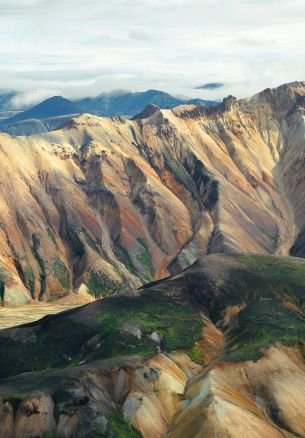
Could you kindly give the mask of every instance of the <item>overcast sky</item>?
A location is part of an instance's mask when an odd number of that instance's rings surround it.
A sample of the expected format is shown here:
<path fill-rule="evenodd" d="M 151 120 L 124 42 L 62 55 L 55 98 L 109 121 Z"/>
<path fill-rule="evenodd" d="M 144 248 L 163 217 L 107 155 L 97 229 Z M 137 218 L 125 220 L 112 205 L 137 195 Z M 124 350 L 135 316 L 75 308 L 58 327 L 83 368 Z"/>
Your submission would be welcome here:
<path fill-rule="evenodd" d="M 30 102 L 56 94 L 72 97 L 97 94 L 114 89 L 144 90 L 154 88 L 177 94 L 213 99 L 221 98 L 230 93 L 238 97 L 250 95 L 265 88 L 296 80 L 305 80 L 305 0 L 0 0 L 0 88 L 10 88 L 27 91 L 21 98 Z M 213 91 L 193 89 L 197 86 L 208 82 L 222 82 L 226 85 Z"/>

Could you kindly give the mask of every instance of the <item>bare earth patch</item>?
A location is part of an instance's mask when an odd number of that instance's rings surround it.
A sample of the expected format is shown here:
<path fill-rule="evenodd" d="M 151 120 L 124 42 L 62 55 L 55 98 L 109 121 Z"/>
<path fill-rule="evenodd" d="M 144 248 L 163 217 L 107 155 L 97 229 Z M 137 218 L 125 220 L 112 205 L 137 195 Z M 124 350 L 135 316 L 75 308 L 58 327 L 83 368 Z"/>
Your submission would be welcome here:
<path fill-rule="evenodd" d="M 68 305 L 48 304 L 42 303 L 44 304 L 37 304 L 27 305 L 15 307 L 0 307 L 0 329 L 8 328 L 35 321 L 40 319 L 49 314 L 54 314 L 62 312 L 66 310 L 74 308 L 79 307 L 79 305 Z"/>

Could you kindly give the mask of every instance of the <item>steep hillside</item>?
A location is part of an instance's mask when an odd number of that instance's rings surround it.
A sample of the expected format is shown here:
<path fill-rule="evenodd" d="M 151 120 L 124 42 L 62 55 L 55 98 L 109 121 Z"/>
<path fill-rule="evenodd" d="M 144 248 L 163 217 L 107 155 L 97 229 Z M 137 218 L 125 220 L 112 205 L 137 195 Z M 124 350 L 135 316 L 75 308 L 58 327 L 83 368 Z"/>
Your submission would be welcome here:
<path fill-rule="evenodd" d="M 68 122 L 59 130 L 37 136 L 16 138 L 0 134 L 0 295 L 6 304 L 22 303 L 32 299 L 55 300 L 73 291 L 98 296 L 114 292 L 127 285 L 134 286 L 181 271 L 206 253 L 267 253 L 303 255 L 303 245 L 305 224 L 303 171 L 304 141 L 304 83 L 293 83 L 271 90 L 266 90 L 252 98 L 239 101 L 230 97 L 217 107 L 208 109 L 201 106 L 181 106 L 171 110 L 153 109 L 132 120 L 117 117 L 109 119 L 83 115 Z"/>
<path fill-rule="evenodd" d="M 182 274 L 151 284 L 140 290 L 123 292 L 88 305 L 17 328 L 0 331 L 1 376 L 0 385 L 0 438 L 22 438 L 26 436 L 87 437 L 105 437 L 184 438 L 225 436 L 231 438 L 250 437 L 305 437 L 305 403 L 304 392 L 305 382 L 304 343 L 305 335 L 304 302 L 305 261 L 301 259 L 266 255 L 212 255 L 204 257 Z"/>

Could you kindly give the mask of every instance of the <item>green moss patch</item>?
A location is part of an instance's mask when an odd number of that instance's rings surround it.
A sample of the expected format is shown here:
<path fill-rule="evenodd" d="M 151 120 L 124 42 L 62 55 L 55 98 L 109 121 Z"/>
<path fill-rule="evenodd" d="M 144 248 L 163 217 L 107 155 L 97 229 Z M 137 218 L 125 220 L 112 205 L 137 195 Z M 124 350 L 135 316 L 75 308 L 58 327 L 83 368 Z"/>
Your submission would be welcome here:
<path fill-rule="evenodd" d="M 6 281 L 8 277 L 8 273 L 5 269 L 1 268 L 0 269 L 0 303 L 2 303 L 4 302 L 5 286 L 5 281 Z"/>
<path fill-rule="evenodd" d="M 23 270 L 24 280 L 25 285 L 27 288 L 31 293 L 32 297 L 34 297 L 35 289 L 35 277 L 33 269 L 29 261 L 27 259 L 26 262 L 25 266 Z"/>
<path fill-rule="evenodd" d="M 150 274 L 152 273 L 152 264 L 151 255 L 147 246 L 145 242 L 142 238 L 138 237 L 137 239 L 139 246 L 139 251 L 137 256 L 136 256 L 138 261 L 146 271 Z"/>
<path fill-rule="evenodd" d="M 108 437 L 117 438 L 141 438 L 142 436 L 138 431 L 126 422 L 122 413 L 120 412 L 114 412 L 107 417 L 108 422 L 107 427 L 107 432 L 99 432 L 98 430 L 94 430 L 92 438 L 110 438 Z"/>
<path fill-rule="evenodd" d="M 67 234 L 69 241 L 69 243 L 73 253 L 78 257 L 82 257 L 85 253 L 84 245 L 79 236 L 81 230 L 76 225 L 70 224 L 67 227 Z"/>
<path fill-rule="evenodd" d="M 101 328 L 101 332 L 105 339 L 103 349 L 107 351 L 110 356 L 119 352 L 138 354 L 153 354 L 156 350 L 156 344 L 148 337 L 151 333 L 156 332 L 162 337 L 161 347 L 166 351 L 191 349 L 194 345 L 195 341 L 200 339 L 202 335 L 203 322 L 199 314 L 193 311 L 188 302 L 185 298 L 179 295 L 173 299 L 156 291 L 148 290 L 142 292 L 141 296 L 135 298 L 119 297 L 104 302 L 103 311 L 99 315 L 99 320 Z M 140 340 L 133 336 L 122 333 L 121 328 L 127 323 L 136 323 L 140 328 L 142 335 Z M 132 342 L 134 348 L 130 349 L 127 345 L 122 344 L 122 336 Z"/>
<path fill-rule="evenodd" d="M 47 233 L 49 238 L 53 244 L 53 245 L 57 247 L 57 243 L 53 233 L 50 228 L 45 229 L 47 230 Z"/>
<path fill-rule="evenodd" d="M 69 274 L 68 270 L 63 262 L 57 257 L 53 259 L 53 274 L 54 276 L 59 282 L 62 286 L 65 293 L 68 293 L 70 288 L 69 278 Z"/>
<path fill-rule="evenodd" d="M 40 237 L 39 233 L 34 233 L 32 236 L 32 247 L 31 247 L 33 255 L 36 260 L 38 264 L 40 273 L 40 278 L 42 282 L 46 277 L 46 271 L 44 262 L 42 258 L 39 253 L 40 243 Z"/>
<path fill-rule="evenodd" d="M 272 234 L 263 228 L 259 228 L 262 233 L 263 234 L 269 239 L 274 249 L 275 248 L 276 248 L 278 241 L 278 234 Z"/>
<path fill-rule="evenodd" d="M 188 173 L 182 164 L 175 158 L 165 149 L 163 151 L 164 163 L 166 168 L 170 171 L 177 181 L 179 181 L 192 195 L 195 200 L 199 200 L 199 195 L 197 189 L 193 180 Z"/>
<path fill-rule="evenodd" d="M 116 292 L 119 290 L 120 284 L 104 274 L 100 272 L 90 272 L 89 277 L 87 284 L 89 289 L 90 294 L 97 298 L 106 296 Z"/>
<path fill-rule="evenodd" d="M 260 350 L 280 342 L 293 346 L 305 338 L 305 318 L 284 306 L 286 301 L 300 308 L 304 307 L 305 293 L 305 265 L 293 259 L 268 256 L 246 255 L 239 255 L 234 258 L 244 266 L 230 269 L 228 279 L 225 285 L 221 288 L 217 303 L 211 315 L 217 321 L 228 306 L 244 304 L 245 308 L 237 315 L 236 327 L 227 333 L 228 343 L 228 351 L 227 358 L 233 360 L 257 360 L 260 356 Z"/>
<path fill-rule="evenodd" d="M 114 437 L 117 438 L 141 438 L 141 434 L 135 429 L 125 421 L 123 415 L 119 413 L 113 413 L 108 417 L 109 425 L 109 429 L 114 433 Z"/>
<path fill-rule="evenodd" d="M 285 308 L 281 302 L 277 302 L 273 300 L 261 300 L 259 302 L 251 304 L 241 311 L 238 317 L 238 324 L 237 328 L 229 333 L 228 339 L 229 345 L 233 347 L 227 357 L 229 360 L 258 360 L 261 354 L 259 350 L 274 345 L 278 342 L 289 345 L 295 345 L 305 338 L 305 320 L 301 317 Z"/>
<path fill-rule="evenodd" d="M 195 345 L 187 352 L 187 353 L 191 360 L 196 363 L 200 365 L 203 365 L 204 361 L 204 354 L 202 350 L 199 346 Z"/>

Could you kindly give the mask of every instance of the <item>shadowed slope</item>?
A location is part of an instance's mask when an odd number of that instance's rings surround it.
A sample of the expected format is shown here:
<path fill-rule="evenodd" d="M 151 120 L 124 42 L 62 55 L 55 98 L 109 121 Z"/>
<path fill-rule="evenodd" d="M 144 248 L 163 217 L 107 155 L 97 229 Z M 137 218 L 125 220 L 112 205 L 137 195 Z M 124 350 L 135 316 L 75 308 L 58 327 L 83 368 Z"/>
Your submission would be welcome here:
<path fill-rule="evenodd" d="M 128 436 L 136 433 L 132 426 L 145 437 L 156 438 L 161 436 L 180 437 L 208 436 L 213 437 L 219 434 L 236 438 L 240 436 L 305 436 L 304 421 L 305 398 L 301 389 L 305 383 L 304 346 L 305 332 L 304 303 L 305 260 L 285 257 L 250 255 L 211 255 L 203 258 L 183 273 L 137 291 L 128 291 L 62 314 L 47 317 L 38 322 L 0 332 L 0 350 L 2 358 L 0 388 L 3 404 L 0 416 L 2 436 L 20 438 L 23 430 L 51 432 L 60 437 L 67 432 L 81 438 L 98 432 L 102 436 Z M 123 432 L 115 434 L 116 421 L 120 422 Z M 31 373 L 7 378 L 26 371 Z M 36 423 L 31 422 L 36 411 Z"/>

